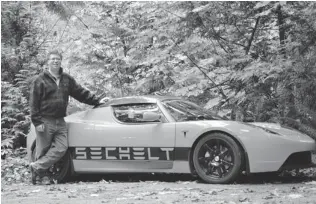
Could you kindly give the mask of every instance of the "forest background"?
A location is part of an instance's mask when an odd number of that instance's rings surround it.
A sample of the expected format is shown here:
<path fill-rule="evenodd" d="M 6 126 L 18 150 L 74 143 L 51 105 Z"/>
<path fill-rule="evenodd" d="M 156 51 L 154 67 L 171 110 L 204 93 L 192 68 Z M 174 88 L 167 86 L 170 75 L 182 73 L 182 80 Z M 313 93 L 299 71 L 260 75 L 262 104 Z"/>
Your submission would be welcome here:
<path fill-rule="evenodd" d="M 253 2 L 249 1 L 237 2 L 220 1 L 212 2 L 205 1 L 137 2 L 96 2 L 92 1 L 78 2 L 39 2 L 31 1 L 9 2 L 1 1 L 1 159 L 8 158 L 13 152 L 25 148 L 25 139 L 30 127 L 30 121 L 28 101 L 29 95 L 29 86 L 34 76 L 44 70 L 46 53 L 52 49 L 59 49 L 63 54 L 63 68 L 78 80 L 81 84 L 99 95 L 104 94 L 112 98 L 133 95 L 156 94 L 169 94 L 183 97 L 232 120 L 275 122 L 297 129 L 316 139 L 316 2 L 310 1 Z M 91 108 L 71 99 L 68 113 Z"/>

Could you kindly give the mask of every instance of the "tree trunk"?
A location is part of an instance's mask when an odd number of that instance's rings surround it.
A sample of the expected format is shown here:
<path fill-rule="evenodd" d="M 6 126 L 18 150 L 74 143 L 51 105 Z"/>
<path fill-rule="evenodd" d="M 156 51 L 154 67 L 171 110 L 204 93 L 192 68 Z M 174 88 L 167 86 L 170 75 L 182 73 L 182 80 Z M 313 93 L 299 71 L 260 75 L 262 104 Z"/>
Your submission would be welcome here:
<path fill-rule="evenodd" d="M 281 53 L 285 59 L 286 54 L 285 49 L 285 33 L 284 22 L 284 18 L 282 14 L 281 5 L 278 5 L 277 10 L 276 9 L 277 14 L 279 30 L 279 36 L 281 49 Z"/>

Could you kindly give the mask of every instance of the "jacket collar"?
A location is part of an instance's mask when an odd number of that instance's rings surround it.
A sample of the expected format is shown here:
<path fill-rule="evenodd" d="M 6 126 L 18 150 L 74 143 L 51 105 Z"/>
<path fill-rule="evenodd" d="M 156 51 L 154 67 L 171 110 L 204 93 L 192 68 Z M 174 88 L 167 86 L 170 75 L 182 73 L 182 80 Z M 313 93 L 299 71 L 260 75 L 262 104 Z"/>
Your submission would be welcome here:
<path fill-rule="evenodd" d="M 48 71 L 50 70 L 44 70 L 44 74 L 49 77 L 50 77 L 55 80 L 57 79 Z M 63 69 L 64 68 L 60 67 L 59 72 L 60 76 L 64 75 L 63 74 Z"/>

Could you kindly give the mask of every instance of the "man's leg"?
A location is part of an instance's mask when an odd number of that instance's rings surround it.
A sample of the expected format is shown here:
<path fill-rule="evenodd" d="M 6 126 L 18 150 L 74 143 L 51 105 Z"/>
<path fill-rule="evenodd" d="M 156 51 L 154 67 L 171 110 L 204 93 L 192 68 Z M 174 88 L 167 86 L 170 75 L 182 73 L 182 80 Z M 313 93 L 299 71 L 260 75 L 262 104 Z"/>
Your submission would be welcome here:
<path fill-rule="evenodd" d="M 36 152 L 35 159 L 37 160 L 44 155 L 45 155 L 51 146 L 54 134 L 54 124 L 52 124 L 52 121 L 44 119 L 44 131 L 42 132 L 38 132 L 36 129 Z"/>
<path fill-rule="evenodd" d="M 44 125 L 44 131 L 42 132 L 40 132 L 35 129 L 36 133 L 36 151 L 35 160 L 36 160 L 43 156 L 49 149 L 51 145 L 54 133 L 53 126 L 48 119 L 43 119 Z M 37 181 L 41 181 L 44 172 L 38 171 L 38 169 L 34 168 L 34 163 L 37 161 L 30 163 L 30 167 L 31 173 L 32 183 L 36 185 Z"/>
<path fill-rule="evenodd" d="M 42 156 L 34 163 L 34 167 L 38 170 L 45 170 L 49 169 L 49 168 L 63 157 L 66 152 L 68 148 L 67 131 L 66 124 L 64 120 L 62 119 L 56 119 L 55 122 L 55 128 L 54 137 L 53 139 L 50 147 L 46 154 Z"/>

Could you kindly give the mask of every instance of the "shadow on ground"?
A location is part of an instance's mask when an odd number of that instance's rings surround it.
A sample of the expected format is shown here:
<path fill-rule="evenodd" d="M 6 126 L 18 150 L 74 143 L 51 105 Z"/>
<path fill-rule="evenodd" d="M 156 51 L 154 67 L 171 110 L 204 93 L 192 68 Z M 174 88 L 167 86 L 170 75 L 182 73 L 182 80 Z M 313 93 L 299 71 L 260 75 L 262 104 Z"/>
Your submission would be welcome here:
<path fill-rule="evenodd" d="M 197 177 L 193 177 L 192 175 L 188 174 L 148 174 L 144 173 L 140 174 L 108 174 L 104 175 L 96 174 L 86 174 L 78 175 L 72 178 L 70 182 L 97 182 L 101 181 L 112 182 L 151 182 L 149 181 L 158 182 L 190 182 L 205 183 Z M 281 183 L 279 184 L 290 183 L 298 183 L 311 181 L 316 179 L 315 177 L 299 176 L 279 176 L 275 174 L 271 173 L 272 174 L 266 173 L 260 174 L 254 174 L 246 176 L 242 175 L 235 184 L 257 184 L 272 183 L 276 184 Z"/>

